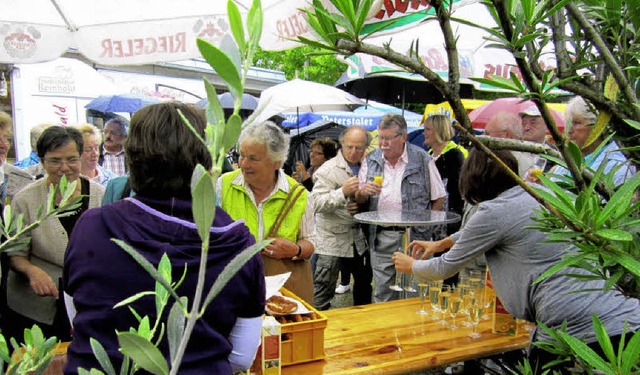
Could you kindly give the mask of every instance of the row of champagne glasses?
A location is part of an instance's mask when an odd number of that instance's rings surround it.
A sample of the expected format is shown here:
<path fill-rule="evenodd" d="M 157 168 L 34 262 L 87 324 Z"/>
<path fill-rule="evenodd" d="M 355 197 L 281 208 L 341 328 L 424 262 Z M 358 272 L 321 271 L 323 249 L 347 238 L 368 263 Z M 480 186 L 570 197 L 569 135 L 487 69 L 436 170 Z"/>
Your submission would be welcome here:
<path fill-rule="evenodd" d="M 465 314 L 469 319 L 469 323 L 464 325 L 473 327 L 473 331 L 469 336 L 473 338 L 482 337 L 477 331 L 478 324 L 487 308 L 491 304 L 485 301 L 485 295 L 482 283 L 471 282 L 472 286 L 460 283 L 455 287 L 448 285 L 443 285 L 441 281 L 430 281 L 417 284 L 421 303 L 420 308 L 417 313 L 424 315 L 430 314 L 425 309 L 426 302 L 428 298 L 432 311 L 432 317 L 444 325 L 448 325 L 450 329 L 459 329 L 456 319 Z M 446 321 L 447 316 L 453 319 L 451 323 Z"/>

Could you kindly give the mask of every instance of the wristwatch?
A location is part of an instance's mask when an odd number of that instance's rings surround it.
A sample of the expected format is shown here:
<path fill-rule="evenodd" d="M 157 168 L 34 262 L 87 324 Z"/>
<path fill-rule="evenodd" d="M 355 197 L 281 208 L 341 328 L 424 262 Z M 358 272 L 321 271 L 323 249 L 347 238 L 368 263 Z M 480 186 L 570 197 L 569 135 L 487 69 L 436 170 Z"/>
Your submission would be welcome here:
<path fill-rule="evenodd" d="M 296 255 L 291 258 L 291 260 L 295 261 L 297 260 L 301 260 L 300 256 L 302 255 L 302 248 L 299 244 L 295 244 L 298 246 L 298 251 Z"/>

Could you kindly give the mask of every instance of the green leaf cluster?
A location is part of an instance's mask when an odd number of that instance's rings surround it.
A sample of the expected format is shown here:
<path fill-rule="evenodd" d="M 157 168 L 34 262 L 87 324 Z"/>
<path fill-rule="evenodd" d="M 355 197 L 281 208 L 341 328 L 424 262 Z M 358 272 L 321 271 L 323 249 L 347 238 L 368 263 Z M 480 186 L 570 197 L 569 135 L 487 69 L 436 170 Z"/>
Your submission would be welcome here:
<path fill-rule="evenodd" d="M 24 329 L 24 339 L 22 344 L 19 344 L 14 337 L 9 340 L 14 351 L 10 352 L 5 337 L 0 333 L 0 373 L 4 373 L 4 365 L 7 364 L 6 374 L 24 374 L 28 373 L 37 374 L 43 374 L 54 356 L 54 350 L 57 343 L 57 337 L 45 338 L 41 329 L 36 324 L 30 329 Z"/>

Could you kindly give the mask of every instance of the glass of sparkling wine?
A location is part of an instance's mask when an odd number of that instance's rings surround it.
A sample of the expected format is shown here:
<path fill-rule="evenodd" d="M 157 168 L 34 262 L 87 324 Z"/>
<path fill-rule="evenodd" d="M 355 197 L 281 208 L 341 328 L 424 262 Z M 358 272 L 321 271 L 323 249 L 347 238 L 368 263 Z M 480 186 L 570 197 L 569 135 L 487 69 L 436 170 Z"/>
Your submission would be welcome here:
<path fill-rule="evenodd" d="M 483 309 L 484 307 L 481 301 L 476 300 L 469 306 L 468 310 L 468 314 L 472 324 L 473 324 L 473 331 L 468 336 L 472 338 L 479 338 L 482 336 L 478 331 L 478 326 L 480 321 L 483 314 Z"/>
<path fill-rule="evenodd" d="M 458 289 L 462 303 L 461 306 L 461 310 L 462 316 L 467 316 L 468 313 L 467 308 L 472 295 L 470 292 L 470 288 L 468 284 L 466 284 L 466 280 L 458 284 Z M 470 327 L 473 325 L 468 321 L 466 320 L 461 323 L 462 326 L 466 327 Z"/>
<path fill-rule="evenodd" d="M 425 304 L 428 297 L 429 291 L 429 284 L 427 283 L 419 283 L 418 286 L 418 291 L 420 299 L 420 309 L 416 312 L 419 314 L 423 315 L 427 315 L 428 313 L 425 309 Z"/>
<path fill-rule="evenodd" d="M 443 285 L 440 293 L 439 300 L 439 309 L 442 314 L 442 318 L 440 321 L 441 325 L 447 325 L 446 318 L 446 313 L 447 315 L 450 299 L 452 293 L 452 289 L 450 285 Z"/>
<path fill-rule="evenodd" d="M 462 298 L 458 290 L 452 290 L 448 305 L 449 313 L 452 319 L 452 324 L 448 327 L 453 330 L 460 328 L 456 324 L 456 318 L 461 309 L 462 305 Z"/>
<path fill-rule="evenodd" d="M 438 320 L 439 304 L 439 296 L 441 291 L 442 285 L 442 281 L 429 281 L 429 300 L 433 314 L 433 320 Z"/>

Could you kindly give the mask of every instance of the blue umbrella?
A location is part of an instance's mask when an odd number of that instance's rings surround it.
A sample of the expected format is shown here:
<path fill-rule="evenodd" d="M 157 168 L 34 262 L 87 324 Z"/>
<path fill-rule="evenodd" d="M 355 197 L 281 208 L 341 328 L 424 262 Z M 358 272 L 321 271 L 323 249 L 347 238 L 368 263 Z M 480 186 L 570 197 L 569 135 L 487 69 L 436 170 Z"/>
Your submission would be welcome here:
<path fill-rule="evenodd" d="M 259 99 L 249 94 L 243 94 L 242 99 L 241 108 L 239 109 L 254 111 L 257 107 Z M 219 100 L 222 108 L 227 109 L 234 109 L 233 99 L 232 95 L 228 92 L 218 95 Z M 208 103 L 207 98 L 204 98 L 196 103 L 196 106 L 200 108 L 205 108 Z"/>
<path fill-rule="evenodd" d="M 120 95 L 100 96 L 87 104 L 85 108 L 103 112 L 120 112 L 133 113 L 141 108 L 153 104 L 161 103 L 161 100 L 156 98 L 141 95 L 131 94 L 122 94 Z"/>

